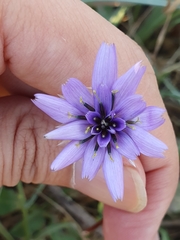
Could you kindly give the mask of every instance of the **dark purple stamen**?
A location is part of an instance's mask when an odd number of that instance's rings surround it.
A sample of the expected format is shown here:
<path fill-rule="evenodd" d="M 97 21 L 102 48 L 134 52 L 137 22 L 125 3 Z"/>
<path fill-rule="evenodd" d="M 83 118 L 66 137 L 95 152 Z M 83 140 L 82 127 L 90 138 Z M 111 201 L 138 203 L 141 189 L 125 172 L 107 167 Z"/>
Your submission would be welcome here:
<path fill-rule="evenodd" d="M 99 146 L 97 142 L 96 141 L 95 149 L 94 147 L 94 152 L 97 152 L 99 148 Z"/>
<path fill-rule="evenodd" d="M 112 139 L 115 144 L 117 142 L 117 138 L 115 134 L 111 134 Z"/>
<path fill-rule="evenodd" d="M 112 96 L 112 100 L 111 111 L 113 109 L 115 100 L 115 94 L 113 92 L 111 96 Z"/>
<path fill-rule="evenodd" d="M 86 120 L 86 117 L 82 115 L 79 115 L 75 117 L 78 119 L 81 120 Z"/>
<path fill-rule="evenodd" d="M 79 141 L 79 145 L 80 144 L 84 143 L 88 141 L 95 136 L 93 135 L 89 136 L 89 137 Z"/>
<path fill-rule="evenodd" d="M 83 104 L 87 109 L 91 111 L 95 111 L 95 109 L 93 107 L 86 103 L 83 103 Z"/>
<path fill-rule="evenodd" d="M 128 124 L 135 124 L 136 122 L 137 121 L 133 121 L 129 120 L 125 122 Z"/>
<path fill-rule="evenodd" d="M 108 153 L 110 156 L 111 152 L 111 146 L 109 142 L 107 146 Z"/>
<path fill-rule="evenodd" d="M 105 111 L 104 107 L 102 103 L 99 103 L 100 111 L 100 115 L 101 113 L 102 118 L 105 118 Z"/>

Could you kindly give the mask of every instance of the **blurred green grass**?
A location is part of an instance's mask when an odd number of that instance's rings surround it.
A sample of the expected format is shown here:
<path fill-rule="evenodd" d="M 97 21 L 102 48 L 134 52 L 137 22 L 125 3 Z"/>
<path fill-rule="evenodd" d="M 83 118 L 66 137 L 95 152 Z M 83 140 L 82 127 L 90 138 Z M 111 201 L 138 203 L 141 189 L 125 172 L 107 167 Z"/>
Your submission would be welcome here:
<path fill-rule="evenodd" d="M 109 21 L 136 41 L 141 46 L 148 57 L 155 71 L 157 78 L 160 91 L 174 127 L 179 148 L 180 148 L 180 123 L 179 119 L 180 113 L 180 9 L 176 7 L 172 8 L 166 8 L 154 6 L 140 5 L 135 3 L 148 3 L 144 0 L 138 1 L 124 1 L 122 5 L 114 1 L 83 1 L 89 3 L 91 7 Z M 47 188 L 44 184 L 36 186 L 19 183 L 16 187 L 12 188 L 4 187 L 0 189 L 0 239 L 8 240 L 19 239 L 46 239 L 59 240 L 102 239 L 101 235 L 96 235 L 84 233 L 82 226 L 70 211 L 61 206 L 57 200 L 53 200 L 51 195 L 46 194 Z M 163 240 L 180 240 L 180 234 L 179 230 L 180 224 L 180 186 L 179 186 L 175 197 L 162 223 L 162 226 L 159 231 Z M 103 205 L 73 190 L 68 189 L 64 189 L 64 194 L 70 196 L 63 201 L 74 203 L 78 202 L 86 213 L 95 220 L 101 219 L 102 213 Z M 162 0 L 160 1 L 155 1 L 154 5 L 165 6 L 167 2 Z"/>

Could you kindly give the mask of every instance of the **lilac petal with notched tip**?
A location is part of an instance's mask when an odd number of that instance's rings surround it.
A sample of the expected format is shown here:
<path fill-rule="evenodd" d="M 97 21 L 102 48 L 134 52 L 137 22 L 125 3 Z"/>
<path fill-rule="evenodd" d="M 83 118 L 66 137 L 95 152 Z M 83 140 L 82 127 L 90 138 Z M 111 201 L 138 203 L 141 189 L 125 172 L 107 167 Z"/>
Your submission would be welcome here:
<path fill-rule="evenodd" d="M 140 155 L 140 152 L 136 145 L 129 135 L 128 135 L 124 132 L 123 131 L 118 134 L 117 135 L 117 145 L 116 150 L 123 156 L 129 159 L 133 160 L 137 159 L 137 156 Z"/>
<path fill-rule="evenodd" d="M 140 82 L 145 72 L 146 68 L 147 67 L 141 66 L 141 62 L 138 62 L 125 73 L 125 74 L 118 78 L 118 80 L 114 82 L 113 87 L 112 85 L 112 90 L 116 92 L 117 90 L 116 96 L 118 96 L 118 99 L 122 99 L 126 97 L 135 93 Z"/>
<path fill-rule="evenodd" d="M 161 141 L 146 131 L 139 127 L 135 125 L 134 124 L 134 129 L 132 129 L 128 127 L 124 130 L 132 139 L 138 148 L 141 153 L 147 156 L 152 157 L 157 157 L 162 158 L 164 157 L 163 153 L 166 149 L 167 151 L 167 146 Z"/>
<path fill-rule="evenodd" d="M 122 200 L 123 198 L 124 189 L 123 176 L 123 163 L 121 155 L 113 148 L 112 147 L 111 158 L 107 152 L 106 150 L 106 152 L 103 164 L 103 171 L 104 175 L 107 185 L 112 197 L 115 202 L 119 199 Z"/>
<path fill-rule="evenodd" d="M 79 144 L 78 141 L 72 141 L 66 146 L 56 158 L 51 165 L 51 169 L 52 171 L 56 171 L 60 170 L 64 168 L 81 159 L 82 158 L 87 145 L 87 143 Z"/>
<path fill-rule="evenodd" d="M 137 119 L 135 119 L 133 120 L 138 122 L 136 124 L 140 126 L 142 128 L 147 131 L 150 131 L 155 129 L 164 123 L 165 120 L 162 118 L 162 114 L 166 111 L 164 109 L 156 107 L 150 106 L 149 106 L 139 115 L 138 115 Z"/>
<path fill-rule="evenodd" d="M 78 80 L 74 78 L 70 78 L 63 86 L 62 84 L 62 91 L 65 98 L 71 105 L 79 110 L 84 113 L 87 113 L 88 109 L 80 102 L 82 101 L 86 103 L 91 106 L 93 106 L 93 98 L 91 94 L 85 86 Z"/>
<path fill-rule="evenodd" d="M 94 104 L 96 111 L 101 113 L 101 107 L 103 106 L 104 110 L 103 108 L 105 114 L 103 115 L 106 116 L 110 113 L 112 105 L 112 94 L 108 87 L 107 86 L 107 85 L 100 84 L 97 89 L 96 93 L 94 97 Z"/>
<path fill-rule="evenodd" d="M 100 147 L 107 147 L 107 146 L 111 139 L 111 135 L 107 130 L 104 134 L 103 132 L 103 130 L 97 137 L 97 141 Z M 104 136 L 104 137 L 101 136 L 105 135 Z"/>
<path fill-rule="evenodd" d="M 117 78 L 117 59 L 115 46 L 114 44 L 110 45 L 110 44 L 103 43 L 100 48 L 97 55 L 95 62 L 92 79 L 92 89 L 96 91 L 99 85 L 101 84 L 106 85 L 110 90 L 114 82 Z"/>
<path fill-rule="evenodd" d="M 70 116 L 73 115 L 82 115 L 82 113 L 71 105 L 65 100 L 61 98 L 47 95 L 45 94 L 35 94 L 35 99 L 31 101 L 36 105 L 36 106 L 48 115 L 53 119 L 56 120 L 56 121 L 64 124 L 76 120 L 76 118 Z"/>
<path fill-rule="evenodd" d="M 114 111 L 116 112 L 118 116 L 127 121 L 128 120 L 130 120 L 137 116 L 142 112 L 143 112 L 146 107 L 146 103 L 142 100 L 142 96 L 136 95 L 131 95 L 123 100 L 118 104 L 116 106 Z"/>
<path fill-rule="evenodd" d="M 102 164 L 104 159 L 105 149 L 106 148 L 99 148 L 95 155 L 94 150 L 96 143 L 96 138 L 92 138 L 94 139 L 91 139 L 87 146 L 86 151 L 85 149 L 84 157 L 82 173 L 82 178 L 87 178 L 91 181 L 95 176 L 99 170 Z"/>
<path fill-rule="evenodd" d="M 101 117 L 99 113 L 98 112 L 94 112 L 90 111 L 85 115 L 87 120 L 90 124 L 100 124 L 101 122 Z"/>
<path fill-rule="evenodd" d="M 56 129 L 46 134 L 44 137 L 48 139 L 67 140 L 81 140 L 86 138 L 90 136 L 91 135 L 90 131 L 87 130 L 89 126 L 87 122 L 88 121 L 80 120 L 79 121 L 75 121 L 67 124 Z"/>

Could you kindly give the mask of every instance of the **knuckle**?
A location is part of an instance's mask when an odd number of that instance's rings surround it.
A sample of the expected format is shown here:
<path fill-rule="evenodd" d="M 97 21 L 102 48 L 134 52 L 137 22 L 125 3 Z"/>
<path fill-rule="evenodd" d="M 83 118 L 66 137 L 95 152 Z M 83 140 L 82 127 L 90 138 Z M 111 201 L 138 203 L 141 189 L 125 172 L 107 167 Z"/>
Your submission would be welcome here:
<path fill-rule="evenodd" d="M 36 183 L 43 182 L 46 176 L 47 166 L 48 168 L 47 159 L 48 156 L 47 151 L 48 147 L 43 140 L 44 130 L 42 123 L 43 120 L 40 115 L 35 114 L 32 109 L 31 112 L 24 116 L 18 129 L 16 135 L 13 148 L 15 152 L 14 156 L 15 160 L 19 162 L 20 169 L 18 169 L 20 174 L 20 179 L 24 182 L 29 183 L 31 182 Z"/>
<path fill-rule="evenodd" d="M 18 178 L 27 183 L 32 181 L 34 177 L 34 173 L 35 167 L 34 169 L 37 148 L 36 147 L 36 138 L 33 120 L 29 121 L 27 115 L 25 115 L 22 120 L 20 124 L 17 127 L 14 135 L 13 152 L 14 152 L 13 161 L 15 163 L 13 167 L 14 174 L 11 175 L 16 176 L 17 170 L 18 172 Z M 19 164 L 17 165 L 15 167 L 15 164 Z"/>
<path fill-rule="evenodd" d="M 49 167 L 48 158 L 50 158 L 48 151 L 49 148 L 46 141 L 43 141 L 43 136 L 49 127 L 48 126 L 48 121 L 44 120 L 44 114 L 37 114 L 37 110 L 27 99 L 27 103 L 24 107 L 24 98 L 21 97 L 19 102 L 21 103 L 14 109 L 15 106 L 11 100 L 8 109 L 6 105 L 6 110 L 1 111 L 2 120 L 0 124 L 1 133 L 0 140 L 0 185 L 13 186 L 17 184 L 21 180 L 27 183 L 34 182 L 34 183 L 43 182 L 47 175 L 47 170 Z"/>

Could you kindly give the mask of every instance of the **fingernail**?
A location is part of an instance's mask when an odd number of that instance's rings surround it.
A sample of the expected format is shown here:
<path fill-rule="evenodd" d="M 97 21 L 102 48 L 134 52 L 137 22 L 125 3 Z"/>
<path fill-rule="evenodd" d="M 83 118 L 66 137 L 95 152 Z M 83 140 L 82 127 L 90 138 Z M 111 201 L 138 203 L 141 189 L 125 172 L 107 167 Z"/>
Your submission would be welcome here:
<path fill-rule="evenodd" d="M 128 172 L 130 173 L 135 186 L 136 196 L 137 198 L 136 203 L 137 201 L 136 207 L 135 205 L 133 209 L 130 210 L 133 212 L 138 212 L 142 210 L 146 207 L 147 203 L 147 195 L 145 187 L 145 184 L 142 179 L 140 175 L 137 170 L 131 167 L 127 167 Z"/>
<path fill-rule="evenodd" d="M 146 194 L 145 185 L 139 173 L 136 169 L 132 167 L 124 166 L 124 196 L 122 201 L 118 200 L 117 202 L 114 202 L 107 187 L 102 169 L 101 168 L 95 178 L 91 181 L 86 180 L 88 179 L 82 179 L 81 177 L 82 167 L 82 163 L 83 162 L 79 161 L 72 167 L 73 176 L 71 180 L 71 187 L 72 187 L 91 197 L 103 202 L 104 203 L 116 208 L 127 211 L 132 212 L 138 212 L 140 211 L 146 206 L 147 202 L 147 198 Z"/>

